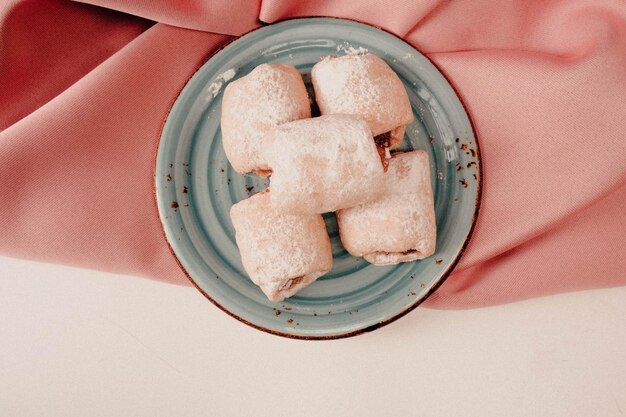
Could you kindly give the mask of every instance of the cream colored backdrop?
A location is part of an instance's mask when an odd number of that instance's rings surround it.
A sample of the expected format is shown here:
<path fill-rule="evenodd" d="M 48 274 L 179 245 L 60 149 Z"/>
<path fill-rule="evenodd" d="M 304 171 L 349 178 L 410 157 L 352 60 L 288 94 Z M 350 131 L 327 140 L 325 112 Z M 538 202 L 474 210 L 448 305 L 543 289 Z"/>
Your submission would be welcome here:
<path fill-rule="evenodd" d="M 392 325 L 355 338 L 329 342 L 307 342 L 284 339 L 262 333 L 234 321 L 203 298 L 195 289 L 176 287 L 146 280 L 44 264 L 0 258 L 0 417 L 72 416 L 391 416 L 591 416 L 606 417 L 626 415 L 626 287 L 560 295 L 496 307 L 466 311 L 417 310 Z"/>

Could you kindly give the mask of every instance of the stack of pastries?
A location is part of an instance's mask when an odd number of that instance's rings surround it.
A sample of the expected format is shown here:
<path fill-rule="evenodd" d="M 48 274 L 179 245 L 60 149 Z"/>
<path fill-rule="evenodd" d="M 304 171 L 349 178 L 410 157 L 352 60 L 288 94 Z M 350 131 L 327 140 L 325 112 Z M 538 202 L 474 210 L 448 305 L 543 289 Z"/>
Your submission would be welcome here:
<path fill-rule="evenodd" d="M 368 53 L 359 55 L 331 56 L 323 59 L 312 68 L 311 77 L 320 116 L 312 118 L 309 97 L 300 73 L 292 65 L 262 64 L 247 75 L 230 83 L 224 91 L 221 120 L 222 138 L 226 155 L 235 170 L 243 174 L 251 173 L 270 178 L 270 188 L 234 205 L 230 212 L 243 265 L 250 278 L 274 302 L 291 296 L 329 271 L 332 266 L 331 244 L 321 213 L 336 212 L 341 241 L 350 255 L 361 256 L 373 265 L 390 265 L 429 257 L 435 252 L 436 226 L 428 156 L 424 151 L 390 152 L 402 143 L 406 126 L 414 118 L 404 86 L 393 70 L 379 57 Z"/>

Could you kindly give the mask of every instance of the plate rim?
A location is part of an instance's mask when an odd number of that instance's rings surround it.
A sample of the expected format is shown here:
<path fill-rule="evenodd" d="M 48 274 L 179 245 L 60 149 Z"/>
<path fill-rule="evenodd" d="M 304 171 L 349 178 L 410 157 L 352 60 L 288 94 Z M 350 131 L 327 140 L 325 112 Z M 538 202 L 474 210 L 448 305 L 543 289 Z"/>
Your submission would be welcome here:
<path fill-rule="evenodd" d="M 334 340 L 347 338 L 371 332 L 392 323 L 408 314 L 415 309 L 431 296 L 447 279 L 457 266 L 471 240 L 474 232 L 481 206 L 484 170 L 483 172 L 481 149 L 475 126 L 464 99 L 460 92 L 454 85 L 444 71 L 424 53 L 399 36 L 382 27 L 354 19 L 319 15 L 309 15 L 282 19 L 271 23 L 259 21 L 261 25 L 225 42 L 211 53 L 202 59 L 195 70 L 184 82 L 169 106 L 167 113 L 160 127 L 154 152 L 153 165 L 153 201 L 161 231 L 170 253 L 179 267 L 186 277 L 199 292 L 214 305 L 227 314 L 242 323 L 262 332 L 286 338 L 300 340 Z M 469 122 L 474 139 L 477 165 L 477 188 L 470 228 L 461 247 L 448 267 L 436 280 L 429 290 L 407 307 L 386 319 L 363 328 L 330 335 L 299 335 L 271 329 L 252 322 L 232 312 L 220 304 L 202 289 L 182 264 L 175 252 L 168 238 L 158 205 L 157 184 L 157 169 L 158 155 L 165 126 L 178 99 L 189 82 L 202 68 L 209 61 L 217 54 L 232 43 L 249 34 L 265 28 L 286 22 L 297 20 L 314 20 L 317 19 L 331 19 L 356 23 L 376 29 L 394 37 L 416 51 L 422 56 L 441 74 L 457 97 Z"/>

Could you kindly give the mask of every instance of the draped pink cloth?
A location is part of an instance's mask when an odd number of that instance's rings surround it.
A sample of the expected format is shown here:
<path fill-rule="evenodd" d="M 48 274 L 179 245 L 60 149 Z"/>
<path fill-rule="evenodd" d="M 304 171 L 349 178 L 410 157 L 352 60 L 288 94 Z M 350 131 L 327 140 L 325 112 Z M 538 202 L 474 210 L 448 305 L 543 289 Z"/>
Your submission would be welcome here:
<path fill-rule="evenodd" d="M 176 96 L 193 72 L 225 42 L 262 24 L 298 16 L 341 16 L 380 26 L 406 39 L 433 60 L 459 92 L 474 122 L 481 145 L 484 167 L 484 190 L 481 210 L 473 240 L 453 275 L 425 304 L 435 308 L 469 308 L 581 289 L 626 285 L 626 4 L 621 0 L 436 0 L 294 1 L 196 0 L 173 2 L 162 0 L 92 0 L 88 4 L 59 0 L 7 1 L 0 6 L 0 255 L 52 262 L 152 278 L 176 284 L 189 284 L 167 247 L 159 223 L 153 193 L 153 164 L 161 126 Z"/>

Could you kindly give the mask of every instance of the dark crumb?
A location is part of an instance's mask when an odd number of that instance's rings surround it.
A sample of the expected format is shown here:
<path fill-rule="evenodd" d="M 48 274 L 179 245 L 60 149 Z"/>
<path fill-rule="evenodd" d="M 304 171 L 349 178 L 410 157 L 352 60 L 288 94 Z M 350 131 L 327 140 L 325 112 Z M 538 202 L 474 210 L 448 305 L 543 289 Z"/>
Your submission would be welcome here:
<path fill-rule="evenodd" d="M 230 185 L 231 181 L 231 180 L 229 177 L 227 180 L 227 184 Z"/>
<path fill-rule="evenodd" d="M 459 171 L 463 169 L 463 166 L 462 165 L 458 165 L 457 167 L 457 171 Z"/>
<path fill-rule="evenodd" d="M 470 152 L 466 152 L 466 155 L 470 155 Z"/>
<path fill-rule="evenodd" d="M 468 148 L 468 144 L 462 144 L 460 148 L 462 149 L 460 150 L 467 150 Z"/>
<path fill-rule="evenodd" d="M 166 179 L 168 182 L 172 180 L 172 176 L 169 174 L 167 174 L 166 177 Z"/>
<path fill-rule="evenodd" d="M 374 139 L 385 173 L 388 167 L 388 162 L 386 156 L 386 151 L 390 146 L 391 132 L 386 132 L 381 134 L 374 137 Z"/>
<path fill-rule="evenodd" d="M 316 316 L 317 316 L 317 313 L 314 312 L 313 315 Z"/>
<path fill-rule="evenodd" d="M 245 188 L 248 193 L 250 193 L 254 188 L 254 186 L 246 186 Z"/>
<path fill-rule="evenodd" d="M 476 165 L 476 162 L 471 162 L 467 164 L 467 168 L 470 168 L 471 166 Z"/>
<path fill-rule="evenodd" d="M 329 316 L 331 313 L 329 310 L 328 312 Z"/>
<path fill-rule="evenodd" d="M 187 186 L 183 186 L 182 193 L 186 193 L 184 194 L 188 193 L 188 188 Z"/>
<path fill-rule="evenodd" d="M 171 162 L 169 165 L 169 168 L 173 168 L 173 164 Z"/>
<path fill-rule="evenodd" d="M 299 325 L 301 323 L 297 322 L 296 321 L 296 325 Z"/>
<path fill-rule="evenodd" d="M 459 142 L 459 138 L 456 138 L 455 141 L 457 144 Z"/>
<path fill-rule="evenodd" d="M 182 163 L 183 166 L 188 167 L 189 167 L 189 164 L 187 163 Z"/>
<path fill-rule="evenodd" d="M 429 141 L 431 144 L 434 143 L 435 138 L 433 136 L 429 136 Z"/>
<path fill-rule="evenodd" d="M 420 288 L 424 288 L 425 286 L 425 284 L 424 283 L 420 283 Z"/>
<path fill-rule="evenodd" d="M 469 187 L 468 186 L 468 183 L 466 179 L 464 178 L 459 181 L 463 186 L 465 188 Z"/>
<path fill-rule="evenodd" d="M 216 279 L 220 280 L 219 279 L 221 278 L 217 275 L 216 274 Z"/>
<path fill-rule="evenodd" d="M 287 320 L 287 323 L 291 323 L 289 324 L 293 323 L 293 318 L 292 320 L 291 318 Z"/>
<path fill-rule="evenodd" d="M 374 140 L 377 146 L 380 147 L 385 148 L 389 148 L 390 146 L 391 132 L 386 132 L 381 134 L 374 137 Z"/>
<path fill-rule="evenodd" d="M 278 317 L 281 313 L 281 311 L 277 310 L 275 312 L 276 317 L 277 315 Z"/>
<path fill-rule="evenodd" d="M 414 275 L 412 275 L 411 274 L 410 279 L 414 279 Z"/>
<path fill-rule="evenodd" d="M 185 172 L 188 176 L 192 176 L 191 175 L 190 171 L 186 168 L 185 167 Z"/>
<path fill-rule="evenodd" d="M 477 175 L 475 174 L 473 174 L 474 179 L 478 180 L 477 179 Z"/>
<path fill-rule="evenodd" d="M 417 295 L 414 291 L 411 291 L 410 294 L 414 296 Z"/>
<path fill-rule="evenodd" d="M 177 201 L 172 201 L 171 206 L 170 204 L 171 208 L 176 209 L 179 207 L 179 203 L 178 205 Z"/>
<path fill-rule="evenodd" d="M 293 309 L 290 307 L 283 306 L 286 311 L 290 311 Z"/>
<path fill-rule="evenodd" d="M 440 264 L 444 261 L 441 259 L 435 259 L 435 263 L 438 264 Z"/>
<path fill-rule="evenodd" d="M 220 172 L 223 172 L 221 173 L 225 172 L 224 169 L 225 168 L 220 168 Z"/>
<path fill-rule="evenodd" d="M 311 109 L 311 116 L 313 117 L 317 117 L 321 115 L 321 113 L 317 104 L 314 99 L 310 101 Z"/>
<path fill-rule="evenodd" d="M 475 150 L 470 148 L 469 150 L 473 158 L 474 156 L 475 158 L 476 154 Z"/>
<path fill-rule="evenodd" d="M 184 207 L 189 207 L 189 204 L 184 204 Z"/>
<path fill-rule="evenodd" d="M 456 198 L 454 200 L 455 202 L 459 200 L 460 199 Z"/>

